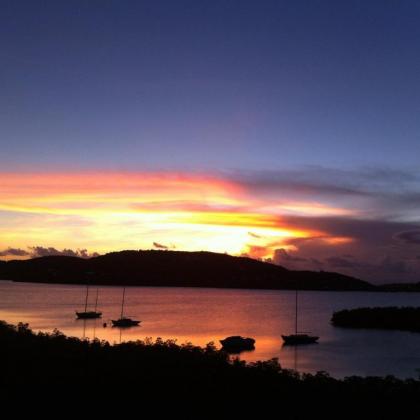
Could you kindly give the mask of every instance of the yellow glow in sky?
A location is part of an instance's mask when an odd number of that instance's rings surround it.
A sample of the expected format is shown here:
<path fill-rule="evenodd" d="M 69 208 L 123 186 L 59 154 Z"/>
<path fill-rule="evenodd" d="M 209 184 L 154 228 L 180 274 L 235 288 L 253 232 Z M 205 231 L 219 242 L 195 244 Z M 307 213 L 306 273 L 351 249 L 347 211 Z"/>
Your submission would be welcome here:
<path fill-rule="evenodd" d="M 157 243 L 169 249 L 190 250 L 204 250 L 234 254 L 248 253 L 252 256 L 252 249 L 259 249 L 257 257 L 269 257 L 275 247 L 287 247 L 287 239 L 329 235 L 316 229 L 305 229 L 289 225 L 282 218 L 282 214 L 311 215 L 317 216 L 350 214 L 349 210 L 329 206 L 323 203 L 288 201 L 283 197 L 280 203 L 275 197 L 257 198 L 238 183 L 220 178 L 193 174 L 159 173 L 107 173 L 87 172 L 83 173 L 2 173 L 0 181 L 0 247 L 25 247 L 39 245 L 66 248 L 87 248 L 101 253 L 121 249 L 150 249 Z M 333 244 L 352 239 L 331 237 L 327 239 Z"/>

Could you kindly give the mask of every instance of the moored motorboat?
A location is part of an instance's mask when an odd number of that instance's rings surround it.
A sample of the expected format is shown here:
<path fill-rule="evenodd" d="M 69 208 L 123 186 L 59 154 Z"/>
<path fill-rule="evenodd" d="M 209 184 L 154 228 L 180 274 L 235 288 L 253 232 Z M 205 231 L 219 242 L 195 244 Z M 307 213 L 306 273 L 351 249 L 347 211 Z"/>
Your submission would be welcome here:
<path fill-rule="evenodd" d="M 306 334 L 302 333 L 298 333 L 296 334 L 286 335 L 282 335 L 282 339 L 284 340 L 284 344 L 289 345 L 309 344 L 318 342 L 319 337 L 317 336 L 313 336 Z"/>
<path fill-rule="evenodd" d="M 101 318 L 102 314 L 101 312 L 93 311 L 89 311 L 77 312 L 76 310 L 76 315 L 77 319 L 94 319 Z"/>
<path fill-rule="evenodd" d="M 220 341 L 224 350 L 232 352 L 238 352 L 247 350 L 251 350 L 255 349 L 255 339 L 251 338 L 248 338 L 240 336 L 230 336 Z"/>
<path fill-rule="evenodd" d="M 134 320 L 130 318 L 123 317 L 117 320 L 111 320 L 114 327 L 126 327 L 137 326 L 139 325 L 141 321 L 137 320 Z"/>

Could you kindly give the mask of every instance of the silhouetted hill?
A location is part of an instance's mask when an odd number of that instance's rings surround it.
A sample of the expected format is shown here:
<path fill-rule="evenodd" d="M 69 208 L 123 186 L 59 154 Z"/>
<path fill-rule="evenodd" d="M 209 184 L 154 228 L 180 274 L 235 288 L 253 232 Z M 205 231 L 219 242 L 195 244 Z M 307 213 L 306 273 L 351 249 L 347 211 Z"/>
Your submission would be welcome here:
<path fill-rule="evenodd" d="M 121 251 L 87 259 L 75 257 L 53 256 L 22 260 L 9 261 L 0 266 L 0 278 L 17 281 L 82 284 L 87 282 L 91 284 L 116 285 L 198 287 L 269 289 L 345 290 L 373 290 L 374 286 L 366 282 L 337 273 L 301 271 L 291 271 L 279 266 L 243 257 L 235 257 L 224 254 L 205 252 L 151 251 Z"/>

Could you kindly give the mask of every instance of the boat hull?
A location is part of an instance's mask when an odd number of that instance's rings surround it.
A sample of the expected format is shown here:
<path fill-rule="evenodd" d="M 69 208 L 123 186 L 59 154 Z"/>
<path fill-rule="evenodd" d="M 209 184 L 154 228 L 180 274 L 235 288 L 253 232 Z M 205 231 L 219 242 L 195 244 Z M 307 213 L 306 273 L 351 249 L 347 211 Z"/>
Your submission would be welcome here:
<path fill-rule="evenodd" d="M 318 336 L 312 336 L 305 334 L 294 334 L 290 335 L 282 335 L 282 339 L 283 339 L 285 345 L 299 345 L 317 343 L 317 342 L 319 338 Z"/>
<path fill-rule="evenodd" d="M 253 350 L 255 349 L 255 340 L 251 338 L 246 338 L 238 336 L 232 336 L 220 341 L 222 345 L 222 349 L 228 352 L 233 353 L 238 353 L 242 351 Z"/>
<path fill-rule="evenodd" d="M 100 312 L 91 311 L 87 311 L 85 312 L 76 312 L 76 315 L 77 319 L 97 319 L 102 317 L 102 313 Z"/>
<path fill-rule="evenodd" d="M 130 318 L 120 318 L 122 319 L 115 320 L 111 320 L 114 327 L 126 328 L 127 327 L 137 326 L 139 325 L 141 321 L 129 319 Z"/>

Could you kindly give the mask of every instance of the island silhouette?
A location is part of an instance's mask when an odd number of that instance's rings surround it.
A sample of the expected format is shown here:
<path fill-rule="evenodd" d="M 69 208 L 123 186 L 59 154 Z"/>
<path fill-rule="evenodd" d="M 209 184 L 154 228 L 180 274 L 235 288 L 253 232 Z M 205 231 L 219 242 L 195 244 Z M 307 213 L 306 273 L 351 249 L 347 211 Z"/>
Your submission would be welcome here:
<path fill-rule="evenodd" d="M 0 279 L 27 282 L 82 284 L 121 285 L 136 286 L 184 287 L 219 288 L 328 290 L 344 291 L 349 290 L 357 290 L 364 291 L 375 290 L 375 286 L 365 281 L 335 272 L 293 271 L 280 266 L 246 257 L 237 257 L 221 253 L 149 250 L 112 252 L 102 256 L 84 258 L 65 256 L 49 256 L 23 260 L 2 261 L 0 265 Z"/>

